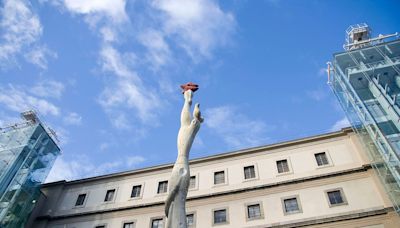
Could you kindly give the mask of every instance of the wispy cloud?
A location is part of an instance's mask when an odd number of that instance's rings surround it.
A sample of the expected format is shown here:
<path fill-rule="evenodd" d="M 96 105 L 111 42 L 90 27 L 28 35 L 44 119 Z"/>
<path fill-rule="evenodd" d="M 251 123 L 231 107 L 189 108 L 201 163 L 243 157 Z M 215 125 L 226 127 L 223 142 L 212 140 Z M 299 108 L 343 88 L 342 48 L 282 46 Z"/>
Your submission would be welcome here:
<path fill-rule="evenodd" d="M 213 108 L 206 109 L 204 115 L 206 119 L 205 123 L 207 127 L 208 127 L 220 137 L 224 140 L 227 145 L 233 148 L 237 148 L 254 146 L 267 143 L 270 139 L 266 134 L 268 130 L 272 129 L 272 126 L 268 126 L 262 121 L 257 120 L 253 120 L 248 117 L 240 112 L 237 108 L 230 106 L 221 106 Z"/>
<path fill-rule="evenodd" d="M 47 80 L 39 82 L 30 89 L 31 93 L 41 97 L 56 98 L 60 98 L 62 95 L 65 89 L 64 85 L 60 82 L 52 80 Z"/>
<path fill-rule="evenodd" d="M 346 117 L 345 117 L 341 119 L 337 121 L 336 121 L 330 129 L 330 131 L 337 131 L 343 128 L 351 126 L 350 125 L 350 124 Z"/>
<path fill-rule="evenodd" d="M 28 1 L 22 0 L 3 0 L 3 6 L 0 10 L 1 19 L 0 24 L 1 37 L 0 46 L 0 68 L 6 69 L 18 65 L 18 58 L 20 55 L 25 57 L 27 61 L 32 63 L 43 69 L 47 68 L 47 57 L 53 57 L 57 55 L 44 46 L 39 44 L 43 29 L 38 16 L 31 9 L 31 5 Z"/>
<path fill-rule="evenodd" d="M 63 119 L 63 122 L 67 125 L 77 125 L 75 126 L 81 125 L 82 121 L 82 117 L 77 113 L 73 112 L 68 113 Z"/>
<path fill-rule="evenodd" d="M 234 17 L 231 13 L 222 11 L 218 4 L 212 0 L 195 0 L 191 1 L 181 0 L 152 0 L 152 6 L 156 9 L 160 10 L 163 14 L 161 18 L 162 28 L 166 35 L 167 35 L 174 39 L 178 45 L 185 49 L 188 54 L 195 59 L 199 57 L 210 57 L 213 50 L 218 46 L 229 44 L 231 35 L 235 29 L 235 21 Z"/>
<path fill-rule="evenodd" d="M 124 170 L 134 169 L 146 160 L 144 157 L 138 156 L 128 156 L 124 157 L 124 158 L 98 164 L 93 163 L 91 159 L 84 155 L 78 155 L 73 160 L 69 160 L 63 156 L 59 157 L 56 161 L 50 173 L 45 182 L 51 182 L 61 180 L 71 180 L 101 175 Z"/>
<path fill-rule="evenodd" d="M 41 114 L 45 115 L 49 115 L 58 116 L 60 112 L 59 107 L 48 101 L 34 96 L 30 94 L 22 87 L 16 87 L 10 84 L 5 87 L 0 87 L 0 103 L 4 105 L 4 107 L 12 111 L 21 112 L 32 109 L 39 110 Z"/>
<path fill-rule="evenodd" d="M 307 91 L 307 95 L 312 99 L 316 101 L 321 101 L 328 97 L 328 88 L 322 89 L 324 88 L 318 88 L 318 89 Z"/>

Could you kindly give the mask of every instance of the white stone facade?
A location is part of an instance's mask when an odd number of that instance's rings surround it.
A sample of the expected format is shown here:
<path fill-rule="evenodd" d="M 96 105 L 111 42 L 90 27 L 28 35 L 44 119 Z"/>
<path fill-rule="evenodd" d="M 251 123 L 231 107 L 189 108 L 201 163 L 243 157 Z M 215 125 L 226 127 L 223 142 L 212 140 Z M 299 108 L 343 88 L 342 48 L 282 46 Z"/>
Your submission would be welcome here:
<path fill-rule="evenodd" d="M 214 227 L 299 227 L 303 226 L 314 227 L 366 227 L 371 228 L 400 227 L 400 219 L 393 211 L 385 192 L 370 165 L 364 149 L 351 129 L 344 129 L 337 132 L 281 143 L 191 160 L 191 176 L 195 176 L 194 186 L 189 190 L 187 204 L 187 214 L 193 214 L 193 227 L 199 228 Z M 44 185 L 42 189 L 43 196 L 32 215 L 29 227 L 46 228 L 123 228 L 125 224 L 134 223 L 125 227 L 146 228 L 152 227 L 152 219 L 164 219 L 164 202 L 167 193 L 157 193 L 159 182 L 168 180 L 173 165 L 165 165 L 68 182 L 57 182 Z M 131 199 L 132 187 L 141 185 L 140 195 Z M 105 202 L 106 195 L 108 190 L 115 190 L 112 198 Z M 83 202 L 77 203 L 78 196 L 86 193 Z M 222 183 L 214 184 L 214 180 Z"/>

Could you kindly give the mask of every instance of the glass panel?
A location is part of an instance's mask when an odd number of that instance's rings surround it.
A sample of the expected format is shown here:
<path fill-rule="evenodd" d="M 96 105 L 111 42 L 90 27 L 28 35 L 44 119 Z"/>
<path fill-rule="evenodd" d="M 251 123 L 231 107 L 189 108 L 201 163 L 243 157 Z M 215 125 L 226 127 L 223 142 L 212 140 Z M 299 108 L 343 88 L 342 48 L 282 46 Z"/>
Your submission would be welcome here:
<path fill-rule="evenodd" d="M 256 178 L 255 177 L 255 170 L 254 166 L 247 166 L 249 167 L 244 167 L 245 180 L 246 179 Z"/>
<path fill-rule="evenodd" d="M 315 154 L 315 156 L 318 166 L 328 165 L 329 163 L 325 152 L 321 152 L 323 153 L 319 153 Z"/>
<path fill-rule="evenodd" d="M 214 223 L 222 223 L 226 222 L 226 210 L 224 209 L 225 210 L 220 210 L 214 211 Z"/>
<path fill-rule="evenodd" d="M 215 172 L 214 175 L 214 184 L 220 184 L 225 183 L 225 175 L 224 171 L 218 171 L 220 172 Z"/>
<path fill-rule="evenodd" d="M 278 174 L 279 173 L 289 172 L 289 169 L 287 160 L 286 159 L 284 160 L 277 161 Z"/>
<path fill-rule="evenodd" d="M 127 222 L 129 223 L 124 223 L 123 228 L 133 228 L 134 226 L 133 227 L 134 223 L 132 222 Z"/>
<path fill-rule="evenodd" d="M 194 225 L 194 214 L 188 214 L 186 218 L 187 218 L 187 225 L 189 226 Z"/>
<path fill-rule="evenodd" d="M 258 204 L 254 205 L 249 205 L 248 208 L 248 218 L 257 218 L 261 217 L 260 205 Z"/>
<path fill-rule="evenodd" d="M 83 205 L 86 195 L 87 194 L 80 194 L 77 199 L 75 206 L 78 206 Z"/>
<path fill-rule="evenodd" d="M 134 186 L 132 187 L 131 198 L 138 197 L 140 196 L 141 190 L 141 185 L 136 185 L 138 186 Z"/>
<path fill-rule="evenodd" d="M 289 199 L 285 199 L 284 201 L 285 209 L 286 212 L 295 212 L 299 211 L 298 202 L 297 203 L 297 198 L 293 198 Z"/>
<path fill-rule="evenodd" d="M 339 204 L 343 203 L 342 195 L 341 194 L 340 190 L 335 191 L 329 192 L 328 191 L 328 196 L 330 203 L 330 204 L 334 205 L 335 204 Z"/>
<path fill-rule="evenodd" d="M 105 202 L 112 201 L 115 193 L 115 189 L 111 189 L 113 190 L 108 190 L 107 192 L 104 200 Z"/>
<path fill-rule="evenodd" d="M 156 219 L 152 220 L 152 228 L 163 228 L 163 220 L 161 219 Z"/>
<path fill-rule="evenodd" d="M 189 189 L 195 188 L 196 186 L 196 176 L 191 176 L 190 179 L 189 185 Z"/>
<path fill-rule="evenodd" d="M 161 181 L 163 182 L 159 182 L 157 193 L 166 193 L 168 188 L 168 181 Z"/>

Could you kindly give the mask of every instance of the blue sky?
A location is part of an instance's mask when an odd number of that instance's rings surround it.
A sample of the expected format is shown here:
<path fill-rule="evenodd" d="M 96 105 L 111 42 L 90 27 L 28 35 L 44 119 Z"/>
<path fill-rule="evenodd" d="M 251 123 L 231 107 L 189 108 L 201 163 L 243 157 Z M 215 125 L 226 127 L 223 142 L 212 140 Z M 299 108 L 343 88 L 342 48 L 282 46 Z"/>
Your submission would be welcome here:
<path fill-rule="evenodd" d="M 2 0 L 0 15 L 0 126 L 18 121 L 19 113 L 30 108 L 36 109 L 44 121 L 58 133 L 63 153 L 58 159 L 47 181 L 68 180 L 174 162 L 176 155 L 176 138 L 182 101 L 179 85 L 191 81 L 201 85 L 193 100 L 200 103 L 205 120 L 191 151 L 191 158 L 199 157 L 332 131 L 346 125 L 343 113 L 328 86 L 324 70 L 333 53 L 342 51 L 345 30 L 349 25 L 364 22 L 371 26 L 375 35 L 400 32 L 400 3 L 396 1 L 347 1 L 343 0 L 317 1 L 262 0 L 258 1 L 241 0 L 227 1 L 201 0 L 36 0 Z"/>

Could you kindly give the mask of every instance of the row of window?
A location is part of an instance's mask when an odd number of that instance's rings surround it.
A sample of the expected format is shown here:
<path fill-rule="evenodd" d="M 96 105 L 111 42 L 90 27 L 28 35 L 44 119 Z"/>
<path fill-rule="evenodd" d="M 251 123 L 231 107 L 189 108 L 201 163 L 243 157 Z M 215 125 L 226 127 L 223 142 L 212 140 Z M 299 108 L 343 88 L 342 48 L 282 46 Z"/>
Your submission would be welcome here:
<path fill-rule="evenodd" d="M 276 163 L 277 170 L 279 174 L 290 173 L 291 171 L 289 164 L 288 159 L 283 159 L 281 160 L 277 160 Z M 314 155 L 318 166 L 325 166 L 330 165 L 330 163 L 326 152 L 322 152 L 316 153 Z M 214 172 L 214 185 L 221 185 L 226 184 L 227 179 L 226 178 L 226 174 L 225 170 L 222 170 Z M 256 179 L 256 171 L 254 165 L 251 165 L 243 167 L 244 177 L 245 181 L 246 180 Z M 131 198 L 137 198 L 141 197 L 143 185 L 133 185 L 131 192 Z M 167 193 L 168 189 L 168 180 L 158 182 L 157 194 Z M 106 193 L 104 200 L 104 202 L 112 202 L 116 193 L 116 189 L 109 189 Z M 87 195 L 86 193 L 82 193 L 84 194 L 79 194 L 76 201 L 75 206 L 83 206 Z M 193 189 L 196 188 L 196 176 L 191 176 L 190 178 L 189 189 Z"/>
<path fill-rule="evenodd" d="M 302 209 L 299 196 L 298 195 L 294 196 L 281 198 L 283 211 L 284 215 L 294 214 L 297 213 L 301 213 Z M 342 188 L 338 188 L 325 191 L 326 196 L 330 207 L 343 205 L 347 204 Z M 246 217 L 247 221 L 255 220 L 264 218 L 263 208 L 261 201 L 256 203 L 250 203 L 245 205 L 246 212 Z M 212 210 L 212 219 L 213 225 L 221 225 L 229 223 L 229 213 L 228 208 L 220 208 Z M 164 228 L 164 221 L 163 217 L 151 219 L 151 228 Z M 187 216 L 187 223 L 188 227 L 195 227 L 195 214 L 190 212 Z M 135 223 L 131 221 L 123 223 L 123 228 L 133 228 Z M 106 228 L 105 224 L 94 227 L 97 228 Z"/>

